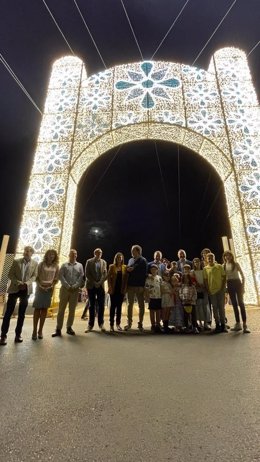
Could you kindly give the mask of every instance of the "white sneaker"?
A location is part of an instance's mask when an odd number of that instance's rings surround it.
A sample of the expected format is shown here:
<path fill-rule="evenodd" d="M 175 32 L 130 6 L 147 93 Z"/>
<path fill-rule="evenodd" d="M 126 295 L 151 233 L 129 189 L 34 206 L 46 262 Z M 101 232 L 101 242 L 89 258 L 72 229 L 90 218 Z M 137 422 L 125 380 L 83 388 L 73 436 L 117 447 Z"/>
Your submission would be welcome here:
<path fill-rule="evenodd" d="M 131 329 L 132 325 L 131 324 L 127 324 L 124 328 L 125 331 L 127 331 Z"/>
<path fill-rule="evenodd" d="M 239 322 L 235 323 L 235 324 L 233 328 L 231 328 L 231 331 L 235 331 L 238 332 L 236 331 L 241 331 L 242 329 L 241 323 Z"/>
<path fill-rule="evenodd" d="M 247 334 L 245 333 L 251 333 L 251 332 L 247 327 L 247 325 L 243 325 L 243 333 Z"/>

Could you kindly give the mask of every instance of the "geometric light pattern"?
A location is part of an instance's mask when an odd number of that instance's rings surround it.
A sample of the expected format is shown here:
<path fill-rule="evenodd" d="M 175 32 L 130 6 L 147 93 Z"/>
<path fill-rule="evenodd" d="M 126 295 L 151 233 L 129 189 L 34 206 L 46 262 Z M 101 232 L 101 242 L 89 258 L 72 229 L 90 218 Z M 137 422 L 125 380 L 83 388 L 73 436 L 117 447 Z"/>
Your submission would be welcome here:
<path fill-rule="evenodd" d="M 83 62 L 76 57 L 64 57 L 54 63 L 48 89 L 21 227 L 17 251 L 21 253 L 24 245 L 29 244 L 35 247 L 39 259 L 50 246 L 56 248 L 62 261 L 67 257 L 72 233 L 77 186 L 87 167 L 99 156 L 111 148 L 132 140 L 157 139 L 175 142 L 194 150 L 209 162 L 218 173 L 224 184 L 228 212 L 237 259 L 243 268 L 246 276 L 246 288 L 245 299 L 247 303 L 259 304 L 260 282 L 260 127 L 259 107 L 245 53 L 237 48 L 225 48 L 216 52 L 212 57 L 208 71 L 194 67 L 171 62 L 149 61 L 120 65 L 88 77 Z"/>

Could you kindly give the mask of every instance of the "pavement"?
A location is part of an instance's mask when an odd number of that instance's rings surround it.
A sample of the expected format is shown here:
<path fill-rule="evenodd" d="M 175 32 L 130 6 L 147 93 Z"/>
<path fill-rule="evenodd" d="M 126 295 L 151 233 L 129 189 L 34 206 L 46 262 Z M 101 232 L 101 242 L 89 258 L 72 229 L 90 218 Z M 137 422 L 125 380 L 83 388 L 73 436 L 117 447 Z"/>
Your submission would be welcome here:
<path fill-rule="evenodd" d="M 51 334 L 55 328 L 55 318 L 46 319 L 43 340 L 31 341 L 32 321 L 31 316 L 26 317 L 23 334 L 24 342 L 20 344 L 13 343 L 15 319 L 11 321 L 7 345 L 0 348 L 0 386 L 1 394 L 0 461 L 15 462 L 44 461 L 140 462 L 169 461 L 179 462 L 228 461 L 260 462 L 260 391 L 259 382 L 260 362 L 260 309 L 248 308 L 248 324 L 252 334 L 233 333 L 214 335 L 152 335 L 149 330 L 149 318 L 146 314 L 144 326 L 146 330 L 142 335 L 135 327 L 132 331 L 112 334 L 100 332 L 97 328 L 92 333 L 84 334 L 88 322 L 81 320 L 82 306 L 79 306 L 74 324 L 75 338 L 64 333 L 61 338 L 52 338 Z M 227 314 L 229 324 L 234 324 L 233 311 L 228 307 Z M 135 314 L 133 327 L 137 326 L 138 319 Z M 109 329 L 107 316 L 105 323 Z M 126 322 L 124 314 L 122 325 Z"/>

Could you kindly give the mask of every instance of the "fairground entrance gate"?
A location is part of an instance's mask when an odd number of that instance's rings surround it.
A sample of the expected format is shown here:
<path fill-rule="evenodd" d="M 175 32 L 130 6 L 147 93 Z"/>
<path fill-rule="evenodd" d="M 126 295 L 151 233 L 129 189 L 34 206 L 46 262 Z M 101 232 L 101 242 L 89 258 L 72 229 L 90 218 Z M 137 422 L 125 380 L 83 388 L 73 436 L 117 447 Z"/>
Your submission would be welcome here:
<path fill-rule="evenodd" d="M 237 261 L 242 265 L 246 275 L 246 287 L 245 302 L 253 304 L 259 303 L 260 281 L 260 134 L 259 106 L 244 51 L 234 48 L 224 48 L 214 53 L 207 71 L 186 65 L 168 62 L 150 61 L 121 65 L 88 77 L 84 63 L 76 57 L 65 57 L 55 62 L 52 70 L 22 221 L 17 253 L 21 253 L 24 245 L 29 244 L 35 248 L 37 255 L 40 259 L 48 248 L 53 247 L 58 250 L 62 262 L 68 255 L 72 233 L 77 186 L 87 167 L 99 156 L 111 148 L 130 141 L 149 139 L 171 141 L 189 148 L 198 153 L 214 167 L 224 184 L 228 212 Z"/>

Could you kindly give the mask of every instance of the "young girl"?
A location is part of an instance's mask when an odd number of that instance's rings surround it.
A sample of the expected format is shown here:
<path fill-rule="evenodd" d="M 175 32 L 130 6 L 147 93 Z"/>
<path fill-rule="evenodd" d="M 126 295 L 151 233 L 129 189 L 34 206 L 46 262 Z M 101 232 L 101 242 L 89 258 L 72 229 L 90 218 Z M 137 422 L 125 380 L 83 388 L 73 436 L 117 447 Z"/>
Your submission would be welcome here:
<path fill-rule="evenodd" d="M 196 310 L 197 320 L 201 328 L 203 327 L 205 331 L 209 331 L 211 329 L 208 323 L 210 322 L 210 312 L 208 304 L 208 295 L 205 286 L 204 287 L 203 271 L 201 268 L 201 262 L 200 258 L 193 258 L 193 270 L 191 271 L 191 275 L 194 276 L 196 291 L 197 291 Z M 203 326 L 202 324 L 203 321 Z"/>
<path fill-rule="evenodd" d="M 157 274 L 158 270 L 157 265 L 153 264 L 150 267 L 151 274 L 147 276 L 145 284 L 145 294 L 146 298 L 149 303 L 148 307 L 150 311 L 151 328 L 152 332 L 157 333 L 161 333 L 160 324 L 161 302 L 161 292 L 162 278 Z"/>
<path fill-rule="evenodd" d="M 161 306 L 162 304 L 162 316 L 164 329 L 164 333 L 168 334 L 169 332 L 170 334 L 169 323 L 170 313 L 173 308 L 174 303 L 173 292 L 173 288 L 170 282 L 170 275 L 168 271 L 164 271 L 162 278 L 163 280 L 161 285 L 162 301 Z"/>
<path fill-rule="evenodd" d="M 195 334 L 199 333 L 197 326 L 196 306 L 197 292 L 192 277 L 190 273 L 191 272 L 191 268 L 189 264 L 184 264 L 183 269 L 184 272 L 182 278 L 182 283 L 180 289 L 180 299 L 181 299 L 184 311 L 184 322 L 187 332 L 191 332 Z"/>
<path fill-rule="evenodd" d="M 182 332 L 182 329 L 184 325 L 184 313 L 182 304 L 179 293 L 180 288 L 181 284 L 181 277 L 179 273 L 174 273 L 174 274 L 171 278 L 171 284 L 173 288 L 174 304 L 174 305 L 170 319 L 171 325 L 172 323 L 175 328 L 175 332 L 177 333 Z"/>
<path fill-rule="evenodd" d="M 38 339 L 43 339 L 42 331 L 47 314 L 48 309 L 50 306 L 54 287 L 58 280 L 59 267 L 58 264 L 58 256 L 56 250 L 51 249 L 46 251 L 43 260 L 38 267 L 38 275 L 36 281 L 37 284 L 35 296 L 33 304 L 34 309 L 33 322 L 33 327 L 32 340 L 37 340 L 37 331 L 38 323 L 39 321 Z"/>
<path fill-rule="evenodd" d="M 234 331 L 238 331 L 242 330 L 242 327 L 240 321 L 240 316 L 238 308 L 239 305 L 243 323 L 243 332 L 246 333 L 250 333 L 250 331 L 247 327 L 247 323 L 246 310 L 245 305 L 243 299 L 244 288 L 244 284 L 245 280 L 243 272 L 239 264 L 234 259 L 234 255 L 229 251 L 225 251 L 223 254 L 223 264 L 226 275 L 227 287 L 230 298 L 233 308 L 236 322 L 234 326 L 231 330 Z"/>

